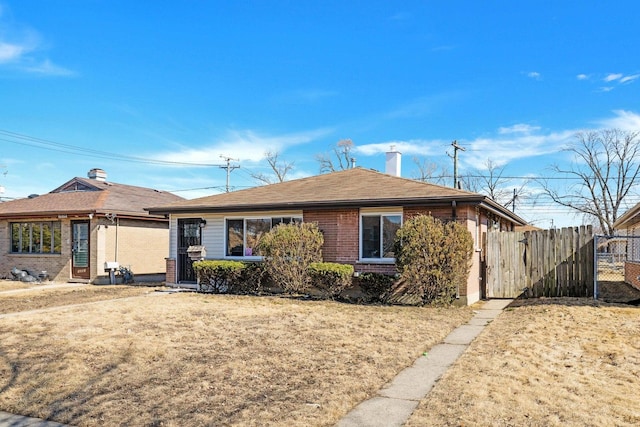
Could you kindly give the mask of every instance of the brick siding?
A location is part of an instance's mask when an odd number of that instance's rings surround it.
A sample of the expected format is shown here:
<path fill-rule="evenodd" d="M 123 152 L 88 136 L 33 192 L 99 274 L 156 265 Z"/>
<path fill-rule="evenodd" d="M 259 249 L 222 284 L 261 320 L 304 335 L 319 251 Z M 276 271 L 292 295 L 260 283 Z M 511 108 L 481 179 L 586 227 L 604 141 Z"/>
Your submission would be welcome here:
<path fill-rule="evenodd" d="M 176 284 L 177 280 L 175 279 L 177 278 L 176 273 L 176 259 L 174 258 L 165 258 L 166 268 L 166 284 Z"/>
<path fill-rule="evenodd" d="M 629 262 L 625 262 L 624 266 L 625 282 L 637 289 L 640 289 L 640 262 L 631 262 L 627 261 Z"/>

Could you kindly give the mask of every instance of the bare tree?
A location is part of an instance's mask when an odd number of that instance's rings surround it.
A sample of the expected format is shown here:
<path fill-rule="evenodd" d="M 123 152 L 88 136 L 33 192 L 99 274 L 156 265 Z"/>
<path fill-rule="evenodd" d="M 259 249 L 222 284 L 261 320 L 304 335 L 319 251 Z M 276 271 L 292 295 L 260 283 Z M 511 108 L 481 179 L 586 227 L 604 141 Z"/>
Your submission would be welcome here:
<path fill-rule="evenodd" d="M 553 171 L 563 176 L 577 180 L 577 183 L 570 186 L 567 192 L 561 191 L 551 186 L 548 181 L 541 181 L 544 193 L 556 203 L 595 218 L 603 231 L 609 234 L 615 233 L 613 225 L 619 215 L 619 211 L 626 197 L 638 182 L 640 171 L 640 149 L 639 132 L 631 132 L 618 129 L 606 129 L 597 131 L 579 132 L 574 143 L 570 144 L 565 150 L 574 156 L 574 161 L 567 169 L 556 164 L 550 167 Z"/>
<path fill-rule="evenodd" d="M 325 153 L 316 155 L 316 159 L 320 164 L 320 172 L 322 173 L 333 172 L 337 170 L 345 170 L 350 168 L 353 160 L 351 153 L 353 149 L 354 145 L 351 139 L 342 139 L 332 149 L 332 153 Z"/>
<path fill-rule="evenodd" d="M 519 180 L 518 186 L 514 186 L 516 178 L 504 176 L 506 165 L 500 166 L 491 159 L 487 159 L 484 164 L 485 168 L 481 171 L 472 171 L 471 173 L 461 176 L 461 180 L 465 185 L 465 189 L 479 193 L 484 194 L 493 200 L 507 207 L 512 206 L 518 199 L 523 200 L 530 194 L 527 190 L 530 179 Z"/>
<path fill-rule="evenodd" d="M 279 159 L 279 153 L 272 151 L 266 151 L 265 157 L 271 169 L 272 174 L 266 174 L 259 172 L 250 173 L 252 178 L 260 182 L 267 184 L 271 184 L 285 181 L 287 173 L 291 171 L 294 167 L 294 162 L 286 162 Z"/>
<path fill-rule="evenodd" d="M 429 160 L 415 156 L 411 159 L 417 168 L 417 173 L 413 173 L 413 179 L 418 181 L 427 182 L 440 185 L 446 185 L 445 179 L 451 174 L 444 167 L 440 168 L 437 163 L 427 161 Z"/>

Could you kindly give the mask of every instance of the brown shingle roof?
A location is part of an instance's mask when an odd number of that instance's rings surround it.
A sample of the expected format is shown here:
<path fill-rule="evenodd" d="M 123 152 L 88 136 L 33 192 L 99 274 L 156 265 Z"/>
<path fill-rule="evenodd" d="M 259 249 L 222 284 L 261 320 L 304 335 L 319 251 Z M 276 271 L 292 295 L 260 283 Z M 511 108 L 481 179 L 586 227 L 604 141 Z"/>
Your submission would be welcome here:
<path fill-rule="evenodd" d="M 177 202 L 170 205 L 158 205 L 149 209 L 150 212 L 160 214 L 186 212 L 215 212 L 266 209 L 282 209 L 320 207 L 361 206 L 421 205 L 451 203 L 451 201 L 485 203 L 498 210 L 502 214 L 522 223 L 526 222 L 480 194 L 398 177 L 363 168 L 354 168 L 347 170 L 248 189 Z"/>
<path fill-rule="evenodd" d="M 143 208 L 160 204 L 168 204 L 184 199 L 171 193 L 163 192 L 148 188 L 127 185 L 76 177 L 49 193 L 35 197 L 16 200 L 0 203 L 0 217 L 6 218 L 10 217 L 23 216 L 86 213 L 114 213 L 122 215 L 142 217 L 149 217 L 149 213 Z M 85 189 L 81 191 L 67 191 L 65 190 L 76 185 Z"/>

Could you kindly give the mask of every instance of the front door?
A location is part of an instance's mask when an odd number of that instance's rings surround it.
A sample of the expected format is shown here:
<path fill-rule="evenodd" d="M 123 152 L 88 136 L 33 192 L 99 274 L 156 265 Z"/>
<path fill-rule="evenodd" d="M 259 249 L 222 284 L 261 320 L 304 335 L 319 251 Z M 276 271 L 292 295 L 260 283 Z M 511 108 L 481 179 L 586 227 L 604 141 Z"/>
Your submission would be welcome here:
<path fill-rule="evenodd" d="M 201 245 L 201 229 L 200 225 L 202 221 L 200 218 L 195 219 L 191 218 L 189 219 L 178 219 L 178 250 L 177 254 L 178 283 L 196 283 L 197 278 L 192 266 L 193 262 L 189 257 L 186 250 L 191 246 L 197 245 Z"/>
<path fill-rule="evenodd" d="M 72 233 L 72 278 L 88 279 L 90 278 L 89 233 L 89 221 L 71 221 Z"/>

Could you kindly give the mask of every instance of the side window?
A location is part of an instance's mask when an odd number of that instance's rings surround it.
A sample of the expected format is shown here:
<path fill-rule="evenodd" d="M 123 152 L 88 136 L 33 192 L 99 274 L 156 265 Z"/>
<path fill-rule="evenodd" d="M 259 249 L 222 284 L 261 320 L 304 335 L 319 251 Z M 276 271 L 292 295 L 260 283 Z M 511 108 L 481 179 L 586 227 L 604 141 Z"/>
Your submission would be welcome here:
<path fill-rule="evenodd" d="M 226 256 L 244 256 L 244 220 L 240 219 L 228 219 L 227 222 L 227 247 Z"/>
<path fill-rule="evenodd" d="M 11 231 L 11 240 L 10 247 L 12 253 L 61 254 L 61 223 L 55 222 L 37 222 L 11 223 L 10 227 Z"/>
<path fill-rule="evenodd" d="M 393 251 L 393 247 L 396 234 L 402 224 L 402 214 L 367 214 L 361 216 L 361 239 L 360 246 L 362 259 L 382 259 L 389 260 L 394 259 L 395 255 Z"/>

